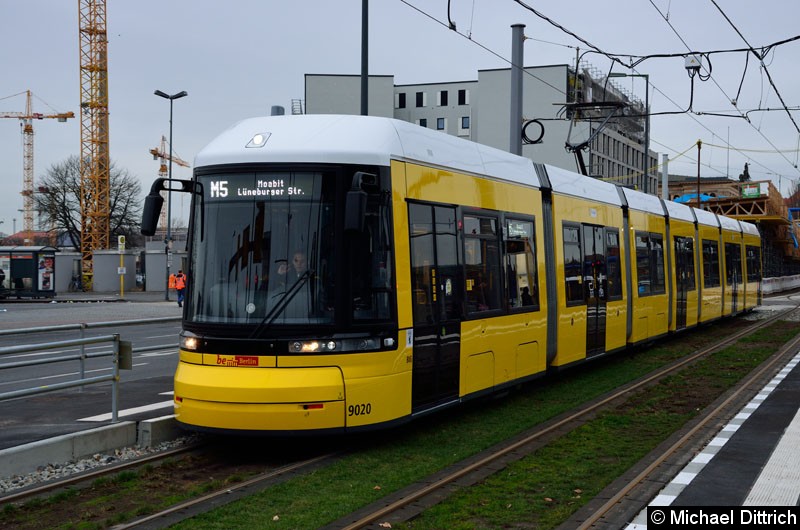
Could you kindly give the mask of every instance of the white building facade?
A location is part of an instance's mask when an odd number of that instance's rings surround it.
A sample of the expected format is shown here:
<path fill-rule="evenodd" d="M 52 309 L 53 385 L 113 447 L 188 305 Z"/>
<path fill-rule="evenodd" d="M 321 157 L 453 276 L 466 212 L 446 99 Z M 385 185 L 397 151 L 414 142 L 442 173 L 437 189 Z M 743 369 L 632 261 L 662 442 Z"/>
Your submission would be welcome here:
<path fill-rule="evenodd" d="M 647 167 L 648 179 L 643 179 L 646 111 L 643 105 L 613 82 L 596 76 L 589 68 L 582 68 L 578 76 L 567 64 L 525 68 L 523 77 L 521 131 L 524 123 L 534 120 L 524 131 L 531 141 L 541 138 L 538 143 L 523 143 L 522 154 L 534 161 L 581 172 L 575 153 L 565 146 L 586 143 L 586 149 L 582 150 L 583 161 L 589 175 L 653 194 L 657 192 L 657 154 L 651 151 Z M 478 70 L 478 80 L 453 82 L 395 85 L 393 76 L 369 76 L 368 107 L 370 115 L 395 118 L 504 150 L 509 150 L 511 71 L 507 69 Z M 333 75 L 305 74 L 305 109 L 308 114 L 360 114 L 360 75 Z M 615 102 L 619 118 L 612 118 L 601 128 L 604 116 L 614 108 Z M 585 119 L 571 120 L 576 107 Z M 613 102 L 608 106 L 601 103 Z"/>

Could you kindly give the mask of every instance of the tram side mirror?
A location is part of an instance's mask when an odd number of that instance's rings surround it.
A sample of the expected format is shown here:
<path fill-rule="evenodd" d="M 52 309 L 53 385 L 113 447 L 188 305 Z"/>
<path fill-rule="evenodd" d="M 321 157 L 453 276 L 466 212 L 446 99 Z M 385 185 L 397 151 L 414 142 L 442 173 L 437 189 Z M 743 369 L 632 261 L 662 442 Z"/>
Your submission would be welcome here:
<path fill-rule="evenodd" d="M 143 211 L 141 230 L 142 235 L 149 236 L 153 236 L 156 230 L 164 200 L 160 194 L 151 190 L 150 194 L 146 195 Z"/>
<path fill-rule="evenodd" d="M 347 192 L 345 215 L 345 223 L 344 230 L 350 232 L 363 232 L 365 223 L 365 215 L 367 199 L 367 193 L 362 190 L 351 190 Z"/>
<path fill-rule="evenodd" d="M 363 172 L 356 172 L 353 177 L 351 188 L 347 193 L 345 208 L 345 223 L 344 230 L 350 232 L 363 232 L 365 227 L 365 218 L 367 203 L 367 194 L 363 189 L 363 185 L 375 185 L 377 181 L 376 175 Z"/>
<path fill-rule="evenodd" d="M 164 200 L 159 192 L 170 190 L 173 192 L 188 193 L 199 196 L 201 203 L 201 238 L 203 231 L 203 222 L 202 211 L 204 207 L 203 189 L 201 184 L 192 180 L 158 178 L 153 183 L 149 193 L 146 197 L 143 209 L 142 222 L 140 232 L 146 236 L 152 236 L 155 234 Z"/>

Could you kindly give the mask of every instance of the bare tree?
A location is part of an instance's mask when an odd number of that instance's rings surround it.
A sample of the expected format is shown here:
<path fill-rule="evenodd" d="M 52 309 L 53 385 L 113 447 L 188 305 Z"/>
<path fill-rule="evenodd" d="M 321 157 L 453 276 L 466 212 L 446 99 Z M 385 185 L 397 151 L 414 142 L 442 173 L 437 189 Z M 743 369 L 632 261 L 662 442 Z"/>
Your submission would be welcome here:
<path fill-rule="evenodd" d="M 59 234 L 67 234 L 73 247 L 80 250 L 81 224 L 81 210 L 80 206 L 81 182 L 78 156 L 71 156 L 63 162 L 52 165 L 37 182 L 37 191 L 34 196 L 36 209 L 39 213 L 40 224 Z M 114 241 L 118 235 L 124 235 L 131 246 L 142 239 L 139 230 L 141 218 L 141 186 L 138 180 L 125 169 L 117 169 L 112 162 L 110 170 L 109 210 L 110 214 L 109 226 L 111 240 Z"/>

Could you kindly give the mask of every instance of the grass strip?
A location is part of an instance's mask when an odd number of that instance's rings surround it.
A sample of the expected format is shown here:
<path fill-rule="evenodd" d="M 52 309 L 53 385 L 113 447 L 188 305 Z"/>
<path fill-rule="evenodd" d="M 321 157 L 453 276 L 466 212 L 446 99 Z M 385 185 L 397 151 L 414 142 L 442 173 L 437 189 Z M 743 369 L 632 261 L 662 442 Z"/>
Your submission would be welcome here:
<path fill-rule="evenodd" d="M 626 402 L 516 463 L 474 487 L 460 491 L 444 502 L 432 508 L 408 524 L 393 525 L 393 528 L 436 529 L 482 529 L 513 527 L 555 528 L 641 459 L 772 354 L 778 348 L 796 335 L 796 324 L 777 323 L 747 339 L 694 364 L 689 368 L 631 396 Z"/>
<path fill-rule="evenodd" d="M 664 340 L 654 349 L 614 356 L 529 384 L 504 399 L 470 403 L 456 409 L 428 417 L 400 429 L 352 439 L 354 453 L 329 466 L 182 523 L 176 528 L 317 528 L 403 487 L 641 376 L 729 333 L 742 324 L 737 319 Z M 692 380 L 677 379 L 674 388 L 663 384 L 633 395 L 621 409 L 598 416 L 593 422 L 504 470 L 477 486 L 464 490 L 407 525 L 392 525 L 396 528 L 494 528 L 504 526 L 535 526 L 549 529 L 560 523 L 701 409 L 712 394 L 719 395 L 796 333 L 796 323 L 778 323 L 714 357 L 726 357 L 725 365 L 698 363 L 681 375 L 692 374 Z M 98 529 L 149 513 L 204 491 L 176 491 L 167 483 L 154 484 L 147 471 L 97 485 L 97 492 L 83 491 L 73 495 L 33 501 L 22 506 L 5 506 L 0 516 L 0 526 L 27 528 L 61 528 Z M 127 503 L 139 498 L 137 510 L 114 513 L 113 508 Z M 190 473 L 183 466 L 175 473 Z"/>
<path fill-rule="evenodd" d="M 373 440 L 374 444 L 332 465 L 182 523 L 175 528 L 317 528 L 484 449 L 508 437 L 607 392 L 699 347 L 696 335 L 688 340 L 672 341 L 651 350 L 587 365 L 570 373 L 526 387 L 508 399 L 470 406 L 446 415 L 437 415 L 404 431 L 395 432 Z M 752 338 L 720 352 L 660 384 L 632 395 L 632 399 L 612 412 L 604 413 L 588 424 L 483 482 L 460 492 L 406 525 L 393 524 L 394 528 L 471 528 L 526 527 L 552 528 L 557 526 L 718 396 L 796 334 L 796 323 L 776 323 Z"/>

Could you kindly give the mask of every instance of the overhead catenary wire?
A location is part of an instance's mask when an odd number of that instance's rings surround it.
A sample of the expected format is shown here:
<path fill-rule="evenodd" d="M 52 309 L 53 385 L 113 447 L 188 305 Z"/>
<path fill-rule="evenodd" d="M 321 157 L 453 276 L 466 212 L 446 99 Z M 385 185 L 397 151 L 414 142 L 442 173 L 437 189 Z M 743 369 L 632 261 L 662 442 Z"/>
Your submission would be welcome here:
<path fill-rule="evenodd" d="M 690 53 L 692 49 L 669 20 L 654 3 L 653 0 L 649 0 L 654 9 L 657 11 Z M 755 127 L 749 119 L 747 115 L 741 112 L 738 108 L 734 107 L 746 121 L 765 141 L 777 151 L 778 149 L 771 140 L 760 129 Z M 734 101 L 717 82 L 716 79 L 711 78 L 713 82 L 727 99 L 729 101 Z M 797 166 L 784 156 L 784 159 L 795 168 L 797 168 Z M 795 37 L 784 42 L 792 41 L 798 39 L 799 37 Z M 752 52 L 752 47 L 747 48 L 747 52 Z M 771 45 L 770 48 L 774 46 L 775 45 Z M 710 70 L 708 73 L 710 77 Z"/>
<path fill-rule="evenodd" d="M 592 52 L 603 55 L 615 63 L 636 71 L 633 67 L 645 60 L 654 58 L 685 57 L 691 54 L 700 54 L 705 56 L 721 53 L 751 53 L 751 48 L 724 49 L 699 52 L 694 52 L 669 21 L 669 17 L 665 15 L 653 4 L 653 6 L 670 26 L 689 51 L 678 53 L 666 53 L 646 55 L 616 54 L 607 52 L 564 27 L 520 0 L 513 1 L 590 48 Z M 653 83 L 649 83 L 653 90 L 661 95 L 679 110 L 650 113 L 650 116 L 686 114 L 697 124 L 714 136 L 721 137 L 695 116 L 708 116 L 735 117 L 744 119 L 754 127 L 747 114 L 737 109 L 738 114 L 728 114 L 716 112 L 685 110 Z M 511 61 L 480 42 L 472 38 L 472 27 L 470 22 L 470 34 L 466 35 L 450 27 L 450 23 L 442 21 L 406 0 L 399 1 L 445 28 L 454 32 L 493 55 L 511 66 Z M 800 35 L 774 42 L 763 47 L 764 50 L 771 50 L 780 45 L 800 40 Z M 556 91 L 566 96 L 564 90 L 554 86 L 530 72 L 523 69 L 524 73 Z M 763 132 L 755 129 L 773 148 L 773 152 L 780 154 L 782 150 L 778 149 L 774 144 Z M 771 173 L 770 168 L 758 162 L 749 160 Z M 712 79 L 722 93 L 730 100 L 724 90 Z M 729 144 L 728 149 L 739 152 L 734 146 Z M 450 7 L 448 2 L 448 20 L 451 20 Z M 795 167 L 797 166 L 784 156 L 784 159 Z M 630 61 L 626 64 L 621 58 L 626 58 Z M 743 152 L 739 154 L 749 159 Z M 550 44 L 556 44 L 546 41 L 538 40 Z M 472 8 L 474 16 L 474 2 Z"/>
<path fill-rule="evenodd" d="M 789 111 L 785 102 L 773 80 L 769 70 L 763 60 L 767 52 L 760 54 L 753 48 L 738 28 L 733 23 L 724 11 L 720 7 L 715 0 L 710 0 L 711 2 L 718 10 L 749 48 L 750 52 L 758 58 L 763 69 L 776 95 L 779 99 L 799 135 L 800 133 L 800 128 Z"/>

